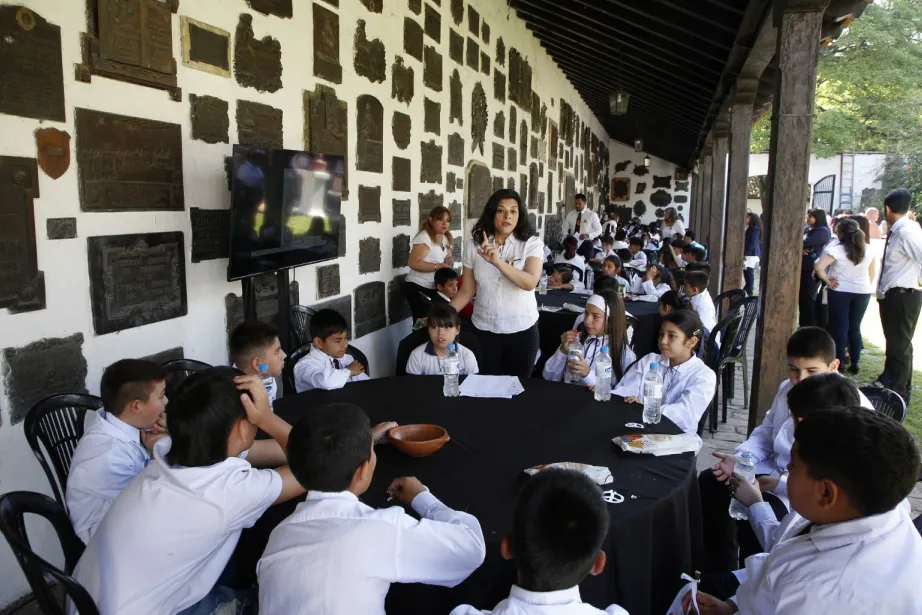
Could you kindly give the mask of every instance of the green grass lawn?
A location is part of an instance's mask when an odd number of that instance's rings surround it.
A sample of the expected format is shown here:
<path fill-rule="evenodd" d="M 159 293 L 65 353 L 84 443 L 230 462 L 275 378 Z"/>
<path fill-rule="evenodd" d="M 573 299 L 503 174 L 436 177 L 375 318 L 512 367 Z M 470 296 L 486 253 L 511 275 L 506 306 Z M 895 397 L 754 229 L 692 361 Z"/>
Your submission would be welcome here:
<path fill-rule="evenodd" d="M 883 370 L 885 358 L 884 349 L 874 345 L 865 338 L 864 343 L 865 347 L 861 355 L 861 372 L 856 376 L 847 375 L 860 386 L 870 385 Z M 914 370 L 913 375 L 912 398 L 904 424 L 915 438 L 918 444 L 922 447 L 922 370 Z"/>

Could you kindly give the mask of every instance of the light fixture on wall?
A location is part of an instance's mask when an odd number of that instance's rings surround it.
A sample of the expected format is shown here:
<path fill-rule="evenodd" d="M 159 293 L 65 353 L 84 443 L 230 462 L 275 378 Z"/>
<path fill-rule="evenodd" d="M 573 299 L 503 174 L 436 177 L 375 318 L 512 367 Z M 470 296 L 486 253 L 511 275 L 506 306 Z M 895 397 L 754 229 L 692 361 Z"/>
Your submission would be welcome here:
<path fill-rule="evenodd" d="M 650 156 L 646 154 L 643 160 L 644 167 L 649 168 L 650 168 L 652 164 L 652 160 Z"/>
<path fill-rule="evenodd" d="M 611 115 L 623 115 L 627 114 L 631 95 L 624 90 L 618 89 L 610 95 L 609 102 Z"/>
<path fill-rule="evenodd" d="M 635 152 L 643 152 L 644 150 L 644 146 L 643 139 L 638 137 L 639 138 L 635 138 L 634 142 L 634 146 Z"/>

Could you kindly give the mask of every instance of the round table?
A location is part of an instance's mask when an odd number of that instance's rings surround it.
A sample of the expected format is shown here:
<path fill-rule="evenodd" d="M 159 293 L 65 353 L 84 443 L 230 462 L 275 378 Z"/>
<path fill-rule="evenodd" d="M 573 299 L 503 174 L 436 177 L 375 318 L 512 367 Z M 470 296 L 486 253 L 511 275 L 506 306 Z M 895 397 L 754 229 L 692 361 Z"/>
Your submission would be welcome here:
<path fill-rule="evenodd" d="M 506 597 L 516 578 L 515 563 L 501 558 L 500 540 L 511 532 L 516 493 L 527 478 L 524 469 L 548 462 L 573 461 L 609 467 L 615 481 L 602 489 L 617 489 L 625 498 L 621 504 L 610 504 L 611 528 L 604 545 L 608 560 L 604 573 L 588 577 L 579 585 L 584 601 L 601 608 L 616 602 L 634 614 L 665 612 L 682 583 L 680 573 L 695 571 L 702 561 L 701 515 L 694 454 L 654 457 L 621 452 L 610 440 L 615 436 L 638 432 L 624 424 L 641 421 L 642 407 L 614 398 L 609 402 L 595 402 L 591 393 L 581 387 L 532 379 L 522 381 L 525 391 L 513 399 L 443 398 L 441 377 L 408 376 L 351 383 L 336 391 L 312 391 L 279 399 L 274 406 L 277 414 L 293 424 L 309 409 L 328 403 L 349 402 L 362 406 L 374 424 L 392 419 L 402 424 L 433 423 L 446 427 L 452 440 L 428 458 L 410 458 L 388 444 L 377 446 L 377 467 L 370 489 L 361 499 L 373 507 L 387 507 L 385 489 L 394 477 L 416 476 L 447 506 L 473 514 L 481 522 L 487 550 L 485 563 L 457 588 L 394 584 L 385 603 L 389 614 L 446 613 L 463 602 L 487 610 Z M 269 533 L 297 505 L 297 501 L 270 508 L 254 528 L 245 531 L 238 546 L 237 567 L 246 575 L 263 551 Z M 649 432 L 676 434 L 681 431 L 665 417 L 659 425 L 647 427 Z"/>

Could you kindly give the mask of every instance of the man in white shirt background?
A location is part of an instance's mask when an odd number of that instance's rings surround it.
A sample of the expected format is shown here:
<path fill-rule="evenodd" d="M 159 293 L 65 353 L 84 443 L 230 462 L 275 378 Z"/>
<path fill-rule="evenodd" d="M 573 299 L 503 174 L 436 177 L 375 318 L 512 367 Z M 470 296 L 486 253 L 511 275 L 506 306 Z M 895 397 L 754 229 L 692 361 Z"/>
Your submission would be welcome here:
<path fill-rule="evenodd" d="M 886 356 L 884 370 L 874 385 L 890 389 L 898 393 L 909 402 L 913 355 L 912 339 L 922 307 L 922 228 L 907 217 L 912 200 L 911 194 L 905 188 L 890 192 L 884 199 L 887 220 L 890 231 L 887 237 L 877 289 L 881 323 L 886 341 Z"/>
<path fill-rule="evenodd" d="M 568 213 L 566 217 L 565 234 L 575 236 L 579 242 L 577 253 L 581 255 L 588 261 L 593 255 L 593 244 L 596 238 L 602 234 L 602 226 L 598 214 L 588 209 L 586 203 L 586 198 L 584 194 L 580 193 L 574 196 L 574 210 Z"/>

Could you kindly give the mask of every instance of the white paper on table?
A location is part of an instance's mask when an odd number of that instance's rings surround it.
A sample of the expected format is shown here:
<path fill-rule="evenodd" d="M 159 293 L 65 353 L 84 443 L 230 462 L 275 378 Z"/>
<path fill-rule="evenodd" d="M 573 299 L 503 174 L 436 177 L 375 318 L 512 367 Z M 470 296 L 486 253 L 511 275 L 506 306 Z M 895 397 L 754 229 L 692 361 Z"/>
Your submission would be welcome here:
<path fill-rule="evenodd" d="M 509 399 L 525 390 L 516 376 L 491 376 L 475 374 L 468 376 L 460 386 L 460 395 L 468 397 L 495 398 L 504 398 Z"/>
<path fill-rule="evenodd" d="M 583 313 L 585 310 L 585 308 L 575 304 L 569 303 L 564 303 L 563 308 L 573 312 L 579 313 Z"/>
<path fill-rule="evenodd" d="M 682 579 L 690 581 L 679 592 L 676 598 L 667 611 L 667 615 L 686 615 L 699 612 L 698 608 L 697 597 L 698 583 L 690 578 L 687 574 L 683 574 Z M 684 597 L 688 592 L 692 592 L 692 598 L 688 611 L 682 611 L 682 601 Z"/>
<path fill-rule="evenodd" d="M 577 294 L 587 296 L 593 294 L 593 289 L 581 288 L 573 288 L 575 289 L 571 290 L 571 294 Z"/>

